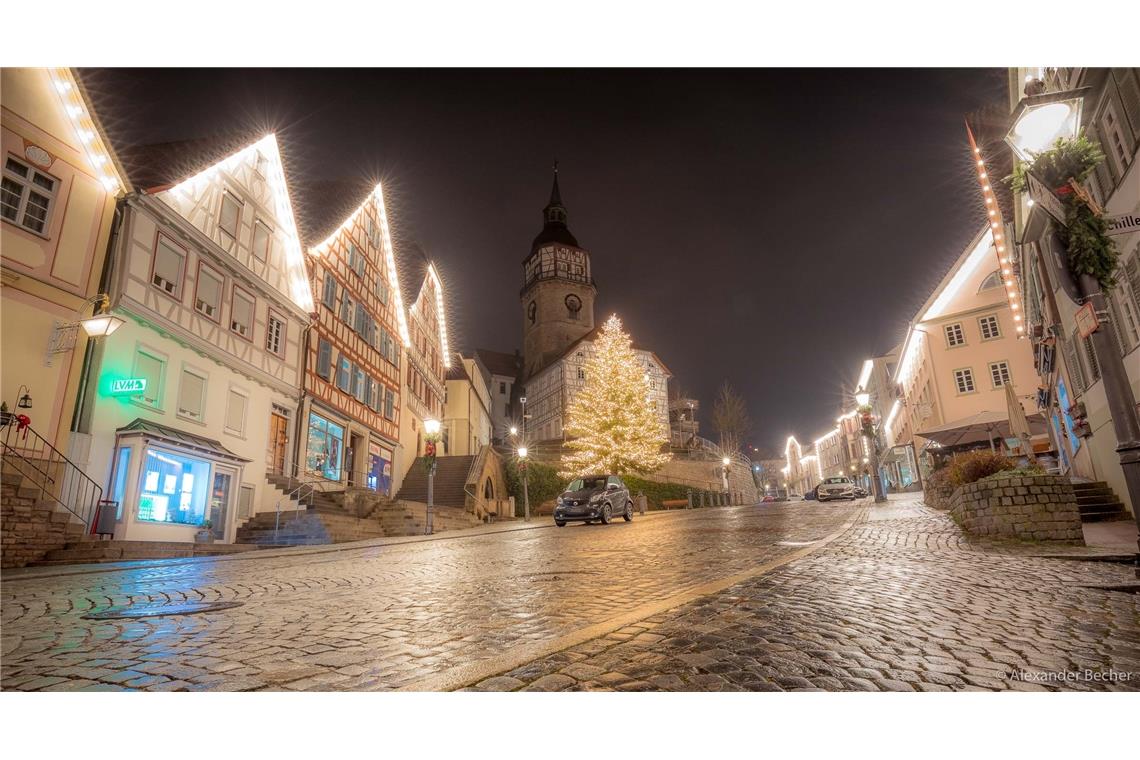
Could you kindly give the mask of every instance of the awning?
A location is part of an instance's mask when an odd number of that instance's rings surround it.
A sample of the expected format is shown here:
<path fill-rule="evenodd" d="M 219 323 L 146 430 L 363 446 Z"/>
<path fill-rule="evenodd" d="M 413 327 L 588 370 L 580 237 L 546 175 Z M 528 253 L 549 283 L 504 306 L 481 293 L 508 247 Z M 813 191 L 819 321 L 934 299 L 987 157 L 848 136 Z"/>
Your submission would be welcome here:
<path fill-rule="evenodd" d="M 916 435 L 946 446 L 992 441 L 995 438 L 1004 438 L 1013 437 L 1006 411 L 991 411 L 987 410 L 928 430 L 916 433 Z M 1026 417 L 1029 427 L 1029 432 L 1033 435 L 1047 434 L 1046 422 L 1040 413 L 1034 413 Z"/>
<path fill-rule="evenodd" d="M 217 459 L 221 459 L 243 464 L 251 462 L 252 460 L 244 458 L 225 448 L 220 442 L 140 418 L 136 418 L 134 421 L 116 431 L 119 437 L 143 436 L 147 439 L 166 443 L 177 448 L 196 452 Z"/>

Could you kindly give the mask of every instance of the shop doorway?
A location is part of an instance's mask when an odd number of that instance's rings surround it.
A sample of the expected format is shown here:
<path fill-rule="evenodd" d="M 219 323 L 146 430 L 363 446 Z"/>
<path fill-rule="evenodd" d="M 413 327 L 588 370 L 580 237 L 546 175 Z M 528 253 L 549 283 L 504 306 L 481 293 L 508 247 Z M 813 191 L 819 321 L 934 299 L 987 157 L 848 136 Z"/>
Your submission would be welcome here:
<path fill-rule="evenodd" d="M 358 486 L 362 485 L 361 480 L 363 474 L 364 466 L 362 462 L 363 458 L 363 450 L 361 438 L 358 434 L 350 433 L 349 442 L 346 458 L 348 465 L 347 481 L 349 486 Z"/>
<path fill-rule="evenodd" d="M 270 425 L 268 459 L 271 474 L 284 475 L 288 440 L 288 419 L 275 411 L 271 415 Z"/>
<path fill-rule="evenodd" d="M 215 465 L 212 487 L 210 494 L 209 518 L 211 523 L 211 533 L 214 539 L 224 541 L 226 537 L 226 529 L 236 472 L 230 469 Z"/>

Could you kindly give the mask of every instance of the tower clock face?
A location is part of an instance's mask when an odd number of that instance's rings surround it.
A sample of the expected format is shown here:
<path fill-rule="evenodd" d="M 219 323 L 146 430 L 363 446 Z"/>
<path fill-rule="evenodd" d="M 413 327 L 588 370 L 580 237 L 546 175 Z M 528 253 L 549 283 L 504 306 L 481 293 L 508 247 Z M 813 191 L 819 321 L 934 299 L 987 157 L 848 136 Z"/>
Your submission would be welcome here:
<path fill-rule="evenodd" d="M 527 313 L 529 321 L 533 324 L 535 322 L 536 316 L 537 306 L 535 301 L 531 301 L 527 309 Z"/>
<path fill-rule="evenodd" d="M 574 294 L 568 294 L 565 299 L 565 304 L 569 311 L 573 313 L 577 313 L 581 309 L 582 303 L 580 298 Z"/>

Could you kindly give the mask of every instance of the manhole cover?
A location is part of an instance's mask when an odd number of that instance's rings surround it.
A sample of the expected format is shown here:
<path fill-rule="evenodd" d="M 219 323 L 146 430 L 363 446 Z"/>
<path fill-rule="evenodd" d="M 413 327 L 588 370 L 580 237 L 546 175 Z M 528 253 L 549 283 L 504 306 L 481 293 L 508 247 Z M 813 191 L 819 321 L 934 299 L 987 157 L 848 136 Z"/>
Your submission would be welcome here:
<path fill-rule="evenodd" d="M 126 619 L 159 616 L 191 615 L 228 609 L 242 606 L 242 602 L 192 602 L 183 603 L 156 605 L 135 605 L 128 607 L 112 608 L 82 615 L 82 619 Z"/>

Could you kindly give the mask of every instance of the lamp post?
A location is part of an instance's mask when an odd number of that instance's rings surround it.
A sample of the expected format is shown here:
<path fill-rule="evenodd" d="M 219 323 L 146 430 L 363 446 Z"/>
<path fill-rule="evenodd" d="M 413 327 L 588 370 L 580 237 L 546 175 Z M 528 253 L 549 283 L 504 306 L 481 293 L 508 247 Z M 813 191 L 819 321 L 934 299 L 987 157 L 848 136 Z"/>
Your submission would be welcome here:
<path fill-rule="evenodd" d="M 1122 356 L 1108 331 L 1098 326 L 1089 336 L 1101 374 L 1106 400 L 1118 445 L 1116 449 L 1137 526 L 1140 532 L 1140 417 Z M 1057 140 L 1074 140 L 1079 131 L 1084 97 L 1092 88 L 1081 88 L 1069 91 L 1029 95 L 1021 100 L 1013 114 L 1013 122 L 1004 140 L 1023 161 L 1033 161 L 1035 155 L 1049 149 Z M 1098 279 L 1090 274 L 1069 272 L 1075 282 L 1081 303 L 1091 303 L 1097 317 L 1112 318 Z M 1136 572 L 1140 578 L 1140 539 L 1135 560 Z M 1032 81 L 1026 89 L 1038 92 L 1042 87 Z"/>
<path fill-rule="evenodd" d="M 517 450 L 517 455 L 519 459 L 519 466 L 522 471 L 523 475 L 524 505 L 524 521 L 528 523 L 530 518 L 528 486 L 527 461 L 528 449 L 526 446 L 519 446 Z"/>
<path fill-rule="evenodd" d="M 878 432 L 874 426 L 871 403 L 871 395 L 861 387 L 855 392 L 855 398 L 862 420 L 862 431 L 864 436 L 869 442 L 870 455 L 872 472 L 872 483 L 875 503 L 884 503 L 886 499 L 879 474 L 879 455 Z"/>
<path fill-rule="evenodd" d="M 722 458 L 722 482 L 724 491 L 728 493 L 729 487 L 728 475 L 729 473 L 729 467 L 731 460 L 727 455 Z"/>
<path fill-rule="evenodd" d="M 428 475 L 428 488 L 425 533 L 429 535 L 433 534 L 433 499 L 434 477 L 437 465 L 436 458 L 436 444 L 438 440 L 441 426 L 439 421 L 434 419 L 428 419 L 423 422 L 426 435 L 425 457 L 427 461 Z"/>

